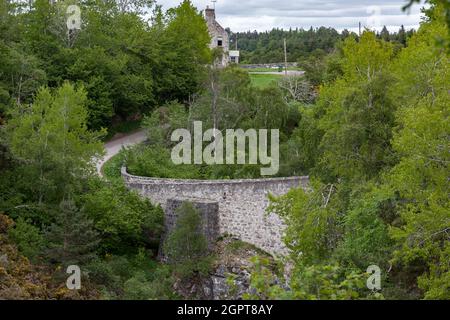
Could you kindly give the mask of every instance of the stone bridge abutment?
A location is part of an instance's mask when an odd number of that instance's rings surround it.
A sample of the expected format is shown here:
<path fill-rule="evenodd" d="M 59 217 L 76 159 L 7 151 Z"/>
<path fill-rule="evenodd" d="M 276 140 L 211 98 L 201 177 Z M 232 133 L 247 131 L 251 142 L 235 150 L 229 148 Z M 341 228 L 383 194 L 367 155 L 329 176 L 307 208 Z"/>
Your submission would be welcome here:
<path fill-rule="evenodd" d="M 166 213 L 166 228 L 170 229 L 174 225 L 173 204 L 184 199 L 198 199 L 200 204 L 204 201 L 217 204 L 217 217 L 208 216 L 208 221 L 216 221 L 218 235 L 230 235 L 256 246 L 274 255 L 282 255 L 288 252 L 282 240 L 285 226 L 281 218 L 275 214 L 266 212 L 269 205 L 268 194 L 278 196 L 286 194 L 290 189 L 299 187 L 306 188 L 309 181 L 308 177 L 271 178 L 265 179 L 223 180 L 183 180 L 141 177 L 130 175 L 125 168 L 122 168 L 122 176 L 128 188 L 136 191 L 156 204 L 161 205 Z M 208 210 L 208 215 L 214 215 L 213 210 Z"/>

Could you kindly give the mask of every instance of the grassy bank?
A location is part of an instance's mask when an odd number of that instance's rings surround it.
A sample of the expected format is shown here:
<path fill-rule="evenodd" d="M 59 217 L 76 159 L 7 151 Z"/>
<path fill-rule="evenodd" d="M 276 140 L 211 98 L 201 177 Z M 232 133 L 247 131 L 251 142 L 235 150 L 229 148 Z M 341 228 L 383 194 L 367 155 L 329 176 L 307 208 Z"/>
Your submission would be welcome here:
<path fill-rule="evenodd" d="M 266 88 L 275 85 L 276 83 L 280 78 L 283 74 L 284 73 L 280 73 L 280 75 L 270 74 L 250 74 L 251 82 L 253 86 L 260 88 Z"/>

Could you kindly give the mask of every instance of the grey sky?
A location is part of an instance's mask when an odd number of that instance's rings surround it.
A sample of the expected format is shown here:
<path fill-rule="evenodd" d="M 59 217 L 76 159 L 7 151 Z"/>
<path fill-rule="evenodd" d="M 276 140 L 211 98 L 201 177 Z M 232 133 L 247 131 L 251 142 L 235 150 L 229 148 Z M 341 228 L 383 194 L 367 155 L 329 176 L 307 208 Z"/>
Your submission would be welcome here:
<path fill-rule="evenodd" d="M 404 13 L 400 8 L 405 4 L 406 0 L 217 0 L 216 6 L 217 14 L 217 20 L 225 27 L 229 27 L 234 31 L 245 31 L 252 30 L 265 31 L 276 27 L 286 29 L 299 27 L 304 28 L 324 26 L 331 27 L 341 30 L 346 28 L 354 31 L 358 30 L 358 22 L 373 29 L 381 29 L 384 24 L 391 30 L 397 31 L 402 24 L 407 28 L 417 28 L 421 20 L 420 5 L 415 5 L 409 14 Z M 178 5 L 182 0 L 156 0 L 166 9 Z M 213 6 L 210 0 L 191 0 L 197 8 L 202 10 L 208 5 Z"/>

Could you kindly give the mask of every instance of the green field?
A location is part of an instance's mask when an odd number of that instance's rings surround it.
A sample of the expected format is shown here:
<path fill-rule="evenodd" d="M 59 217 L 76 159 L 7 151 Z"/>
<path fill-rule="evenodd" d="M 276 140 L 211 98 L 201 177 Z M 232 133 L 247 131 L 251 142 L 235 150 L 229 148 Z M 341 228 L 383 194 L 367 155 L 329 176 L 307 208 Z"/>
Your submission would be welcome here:
<path fill-rule="evenodd" d="M 277 68 L 241 68 L 249 72 L 277 72 L 280 70 Z M 297 67 L 288 67 L 288 70 L 293 71 L 301 71 L 301 68 Z M 282 72 L 284 72 L 284 68 L 283 66 Z"/>
<path fill-rule="evenodd" d="M 260 88 L 266 88 L 271 86 L 275 84 L 277 81 L 282 76 L 282 72 L 280 75 L 268 74 L 250 74 L 251 82 L 253 86 Z"/>
<path fill-rule="evenodd" d="M 253 68 L 251 69 L 244 69 L 247 70 L 249 72 L 279 72 L 279 69 L 277 68 Z M 284 72 L 284 67 L 281 72 L 280 73 Z M 289 68 L 288 70 L 290 70 Z"/>

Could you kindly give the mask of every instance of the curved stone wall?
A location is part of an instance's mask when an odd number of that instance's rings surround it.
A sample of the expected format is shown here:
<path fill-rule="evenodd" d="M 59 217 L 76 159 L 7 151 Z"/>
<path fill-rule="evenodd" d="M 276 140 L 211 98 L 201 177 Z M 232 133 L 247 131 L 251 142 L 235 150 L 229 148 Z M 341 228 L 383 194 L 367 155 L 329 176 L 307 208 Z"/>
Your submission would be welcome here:
<path fill-rule="evenodd" d="M 299 177 L 239 180 L 184 180 L 153 178 L 133 176 L 127 173 L 126 168 L 122 168 L 122 176 L 128 188 L 138 191 L 143 196 L 148 198 L 155 204 L 160 204 L 165 210 L 168 199 L 191 198 L 203 199 L 219 203 L 219 227 L 220 233 L 234 236 L 244 241 L 252 244 L 274 255 L 282 255 L 287 252 L 282 240 L 285 226 L 280 217 L 272 213 L 267 215 L 266 210 L 269 204 L 268 193 L 278 196 L 286 194 L 290 189 L 300 187 L 306 188 L 309 181 L 309 177 Z"/>

